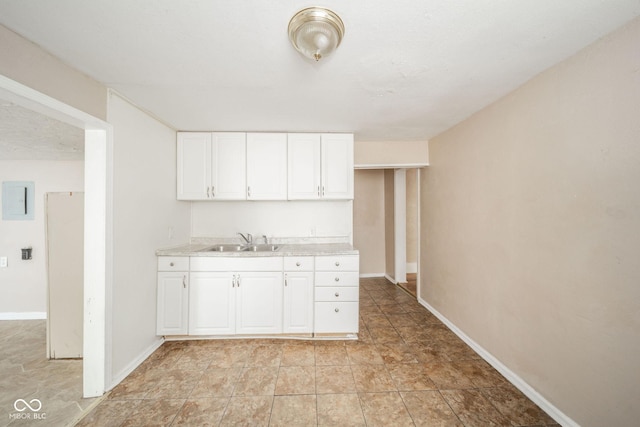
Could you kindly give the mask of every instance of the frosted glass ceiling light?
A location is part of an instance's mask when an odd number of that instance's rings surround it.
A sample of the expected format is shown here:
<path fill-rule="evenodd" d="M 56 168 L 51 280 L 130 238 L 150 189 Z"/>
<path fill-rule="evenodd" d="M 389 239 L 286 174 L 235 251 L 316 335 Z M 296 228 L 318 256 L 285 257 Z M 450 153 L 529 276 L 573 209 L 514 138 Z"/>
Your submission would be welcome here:
<path fill-rule="evenodd" d="M 344 25 L 339 16 L 330 10 L 318 7 L 310 7 L 301 10 L 293 16 L 289 23 L 288 29 L 290 41 L 296 49 L 303 55 L 308 58 L 318 61 L 322 58 L 329 55 L 339 46 L 344 35 Z"/>

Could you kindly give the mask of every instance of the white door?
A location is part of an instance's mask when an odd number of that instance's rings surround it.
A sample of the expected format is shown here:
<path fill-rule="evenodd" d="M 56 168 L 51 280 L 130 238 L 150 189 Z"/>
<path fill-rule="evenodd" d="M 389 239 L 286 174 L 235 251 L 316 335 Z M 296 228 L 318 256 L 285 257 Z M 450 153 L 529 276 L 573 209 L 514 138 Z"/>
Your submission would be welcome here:
<path fill-rule="evenodd" d="M 236 333 L 241 334 L 276 333 L 282 333 L 282 272 L 244 272 L 240 276 L 236 290 L 237 296 Z"/>
<path fill-rule="evenodd" d="M 354 164 L 353 143 L 353 134 L 322 134 L 322 197 L 329 199 L 353 199 Z"/>
<path fill-rule="evenodd" d="M 221 200 L 242 200 L 246 199 L 246 134 L 237 132 L 221 132 L 212 134 L 212 147 L 211 151 L 212 155 L 212 184 L 210 192 L 211 198 Z"/>
<path fill-rule="evenodd" d="M 69 358 L 80 358 L 83 354 L 83 315 L 84 305 L 83 301 L 84 271 L 84 193 L 65 193 L 46 193 L 46 228 L 48 287 L 48 319 L 47 323 L 48 355 L 52 359 Z"/>
<path fill-rule="evenodd" d="M 235 313 L 236 289 L 232 274 L 227 272 L 191 272 L 190 277 L 189 300 L 189 335 L 223 335 L 235 333 Z"/>
<path fill-rule="evenodd" d="M 211 184 L 211 133 L 199 132 L 182 132 L 177 134 L 177 200 L 205 200 L 210 198 Z"/>
<path fill-rule="evenodd" d="M 188 272 L 158 272 L 157 295 L 157 335 L 183 335 L 187 333 L 188 317 Z"/>
<path fill-rule="evenodd" d="M 283 133 L 247 133 L 247 200 L 287 200 L 287 135 Z"/>
<path fill-rule="evenodd" d="M 321 149 L 320 134 L 298 133 L 288 134 L 288 200 L 307 200 L 320 198 L 321 186 L 320 175 L 321 177 Z"/>
<path fill-rule="evenodd" d="M 283 332 L 288 333 L 309 333 L 313 332 L 314 287 L 313 279 L 314 275 L 313 271 L 308 271 L 304 272 L 287 272 L 284 276 L 283 321 Z"/>

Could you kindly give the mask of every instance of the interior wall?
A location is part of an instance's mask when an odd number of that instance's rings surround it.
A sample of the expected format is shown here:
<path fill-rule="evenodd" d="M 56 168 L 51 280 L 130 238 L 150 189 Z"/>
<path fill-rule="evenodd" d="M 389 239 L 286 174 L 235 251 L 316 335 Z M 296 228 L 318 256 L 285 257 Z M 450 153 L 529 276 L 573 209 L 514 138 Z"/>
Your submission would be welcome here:
<path fill-rule="evenodd" d="M 0 74 L 96 117 L 104 120 L 106 116 L 107 90 L 105 86 L 67 65 L 38 46 L 3 26 L 0 26 Z"/>
<path fill-rule="evenodd" d="M 192 237 L 205 237 L 240 238 L 237 233 L 250 233 L 256 238 L 266 235 L 270 238 L 311 237 L 342 237 L 351 241 L 353 232 L 352 201 L 227 201 L 225 202 L 184 202 L 185 207 L 191 205 L 192 215 L 191 219 L 192 229 L 191 233 Z"/>
<path fill-rule="evenodd" d="M 394 169 L 384 169 L 384 195 L 385 247 L 385 275 L 394 281 L 395 271 L 395 233 L 394 188 Z"/>
<path fill-rule="evenodd" d="M 0 162 L 0 183 L 6 181 L 31 181 L 35 182 L 34 210 L 34 220 L 9 221 L 0 219 L 0 256 L 8 256 L 8 268 L 0 268 L 0 319 L 25 318 L 45 318 L 47 309 L 47 276 L 45 230 L 45 193 L 50 192 L 82 192 L 84 187 L 84 161 L 50 161 L 6 160 Z M 32 246 L 32 260 L 21 260 L 21 248 Z"/>
<path fill-rule="evenodd" d="M 109 97 L 108 120 L 114 127 L 113 159 L 113 274 L 111 331 L 112 335 L 112 379 L 119 379 L 138 364 L 160 340 L 156 335 L 156 286 L 157 264 L 155 252 L 158 248 L 176 245 L 189 240 L 189 204 L 176 202 L 176 132 L 162 124 L 112 92 Z"/>
<path fill-rule="evenodd" d="M 408 165 L 418 165 L 423 166 L 429 164 L 428 141 L 362 141 L 356 140 L 354 144 L 354 162 L 356 168 L 375 168 L 395 166 L 398 167 L 405 167 Z"/>
<path fill-rule="evenodd" d="M 417 273 L 417 258 L 418 236 L 418 181 L 417 183 L 418 169 L 406 169 L 406 251 L 407 273 Z"/>
<path fill-rule="evenodd" d="M 384 276 L 385 272 L 385 207 L 384 184 L 384 170 L 371 170 L 355 170 L 354 182 L 353 220 L 354 226 L 354 247 L 359 250 L 360 262 L 360 276 Z"/>
<path fill-rule="evenodd" d="M 423 172 L 421 181 L 422 271 L 421 297 L 568 417 L 581 426 L 636 425 L 640 416 L 638 402 L 640 331 L 640 225 L 640 71 L 640 18 L 541 74 L 502 99 L 430 141 L 431 166 Z"/>

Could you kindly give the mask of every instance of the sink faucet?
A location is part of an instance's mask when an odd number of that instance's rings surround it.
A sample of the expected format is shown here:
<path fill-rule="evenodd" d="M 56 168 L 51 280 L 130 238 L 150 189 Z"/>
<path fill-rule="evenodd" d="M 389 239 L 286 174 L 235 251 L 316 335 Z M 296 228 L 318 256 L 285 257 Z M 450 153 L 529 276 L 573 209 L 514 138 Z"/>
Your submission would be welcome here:
<path fill-rule="evenodd" d="M 251 234 L 247 233 L 246 236 L 242 233 L 238 232 L 237 234 L 243 239 L 246 245 L 251 245 L 252 243 L 253 238 Z"/>

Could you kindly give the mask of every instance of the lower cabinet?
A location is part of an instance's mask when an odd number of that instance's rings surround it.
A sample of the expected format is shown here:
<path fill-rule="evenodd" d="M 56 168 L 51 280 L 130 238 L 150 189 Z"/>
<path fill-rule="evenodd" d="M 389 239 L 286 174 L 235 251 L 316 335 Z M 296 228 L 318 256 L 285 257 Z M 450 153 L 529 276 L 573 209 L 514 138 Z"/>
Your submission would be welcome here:
<path fill-rule="evenodd" d="M 342 256 L 317 256 L 315 262 L 315 309 L 314 332 L 331 334 L 336 333 L 358 333 L 359 327 L 359 255 L 344 255 Z"/>
<path fill-rule="evenodd" d="M 190 277 L 189 314 L 189 324 L 188 331 L 189 335 L 223 335 L 235 333 L 235 321 L 236 291 L 231 272 L 193 272 Z"/>
<path fill-rule="evenodd" d="M 158 272 L 157 303 L 157 335 L 185 335 L 188 331 L 188 303 L 189 299 L 188 278 L 188 272 Z"/>
<path fill-rule="evenodd" d="M 282 332 L 282 317 L 283 295 L 282 282 L 283 274 L 279 272 L 245 272 L 237 276 L 236 295 L 236 334 L 274 334 Z"/>
<path fill-rule="evenodd" d="M 302 272 L 286 272 L 284 280 L 284 293 L 283 332 L 288 333 L 313 333 L 313 319 L 314 301 L 313 272 Z"/>

